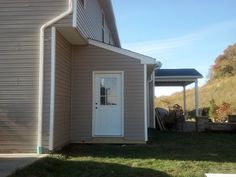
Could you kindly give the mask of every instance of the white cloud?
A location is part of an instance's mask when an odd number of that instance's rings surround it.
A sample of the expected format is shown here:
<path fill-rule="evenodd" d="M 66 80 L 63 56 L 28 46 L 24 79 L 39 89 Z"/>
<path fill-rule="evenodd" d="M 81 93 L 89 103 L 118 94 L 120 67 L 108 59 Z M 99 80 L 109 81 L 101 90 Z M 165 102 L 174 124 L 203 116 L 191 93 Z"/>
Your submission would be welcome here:
<path fill-rule="evenodd" d="M 155 41 L 148 41 L 140 43 L 136 43 L 126 44 L 122 45 L 126 48 L 128 48 L 134 51 L 142 53 L 147 53 L 155 51 L 156 52 L 163 52 L 172 49 L 182 47 L 190 42 L 191 42 L 197 38 L 193 35 L 187 35 L 185 36 L 170 39 Z"/>
<path fill-rule="evenodd" d="M 171 50 L 184 47 L 192 44 L 196 41 L 201 40 L 208 36 L 213 34 L 214 33 L 218 33 L 224 30 L 225 30 L 236 27 L 236 22 L 235 20 L 233 21 L 228 21 L 211 25 L 204 28 L 185 35 L 173 38 L 162 40 L 152 40 L 141 42 L 133 43 L 129 43 L 123 44 L 124 48 L 135 51 L 141 53 L 149 55 L 153 53 L 157 54 L 161 54 L 165 52 L 171 51 Z"/>

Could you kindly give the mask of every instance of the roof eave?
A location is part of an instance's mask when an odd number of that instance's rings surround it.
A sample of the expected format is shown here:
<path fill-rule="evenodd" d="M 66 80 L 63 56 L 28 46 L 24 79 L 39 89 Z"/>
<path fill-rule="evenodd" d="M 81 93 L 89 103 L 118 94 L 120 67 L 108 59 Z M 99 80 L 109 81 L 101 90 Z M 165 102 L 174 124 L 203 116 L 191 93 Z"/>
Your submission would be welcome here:
<path fill-rule="evenodd" d="M 200 79 L 204 77 L 202 76 L 156 76 L 156 78 L 160 78 L 167 79 L 172 78 L 170 79 L 174 78 L 177 79 L 178 78 L 182 78 L 195 79 Z"/>
<path fill-rule="evenodd" d="M 140 60 L 140 63 L 143 64 L 148 64 L 155 65 L 161 62 L 157 61 L 156 60 L 156 59 L 145 55 L 134 52 L 124 49 L 107 44 L 97 41 L 90 39 L 88 39 L 88 44 L 105 49 L 111 51 L 127 56 L 132 58 Z"/>

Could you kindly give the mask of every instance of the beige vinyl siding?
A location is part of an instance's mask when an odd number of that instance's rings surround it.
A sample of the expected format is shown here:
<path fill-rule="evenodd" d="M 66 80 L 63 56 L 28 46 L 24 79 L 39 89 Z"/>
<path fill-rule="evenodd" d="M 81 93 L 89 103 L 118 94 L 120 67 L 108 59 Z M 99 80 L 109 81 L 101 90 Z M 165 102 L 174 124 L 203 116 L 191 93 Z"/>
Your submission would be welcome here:
<path fill-rule="evenodd" d="M 67 16 L 61 20 L 57 22 L 54 26 L 59 27 L 72 27 L 73 25 L 73 14 L 71 14 Z"/>
<path fill-rule="evenodd" d="M 148 102 L 149 106 L 149 116 L 148 114 L 149 122 L 149 126 L 150 128 L 154 128 L 154 118 L 153 120 L 154 112 L 153 113 L 154 105 L 154 93 L 153 95 L 154 91 L 153 82 L 149 82 L 149 104 Z"/>
<path fill-rule="evenodd" d="M 101 41 L 102 41 L 102 8 L 98 2 L 97 0 L 86 0 L 86 4 L 85 9 L 82 5 L 80 0 L 78 0 L 77 3 L 77 25 L 79 29 L 79 30 L 85 37 L 96 40 Z M 106 20 L 105 23 L 105 35 L 106 43 L 109 43 L 109 32 Z M 110 41 L 114 41 L 113 39 Z"/>
<path fill-rule="evenodd" d="M 74 46 L 72 52 L 72 90 L 71 135 L 71 143 L 82 142 L 87 142 L 91 141 L 92 133 L 92 71 L 124 71 L 124 136 L 123 142 L 141 141 L 144 142 L 144 81 L 144 71 L 144 67 L 138 60 L 116 53 L 107 50 L 92 46 Z"/>
<path fill-rule="evenodd" d="M 41 25 L 65 11 L 68 7 L 68 0 L 62 0 L 1 0 L 0 3 L 0 152 L 35 152 L 37 144 L 37 128 L 38 84 L 39 52 L 39 29 Z M 50 58 L 50 49 L 46 48 L 45 56 Z M 45 103 L 44 109 L 45 107 L 44 115 L 48 117 L 48 108 Z M 48 144 L 47 139 L 48 134 L 46 131 L 44 138 L 44 144 Z M 47 117 L 44 118 L 44 128 L 48 126 Z M 47 69 L 45 75 L 45 81 L 50 75 Z M 62 24 L 66 24 L 70 21 L 68 16 Z M 46 33 L 46 38 L 50 41 L 50 36 Z M 50 46 L 49 41 L 47 41 L 46 47 Z M 47 81 L 45 88 L 49 85 L 49 82 Z M 45 96 L 49 95 L 47 89 Z"/>
<path fill-rule="evenodd" d="M 56 38 L 56 70 L 55 91 L 55 115 L 54 122 L 55 120 L 54 129 L 54 148 L 56 148 L 60 147 L 64 145 L 70 141 L 70 130 L 71 108 L 71 53 L 72 55 L 71 47 L 70 43 L 64 39 L 62 35 L 58 32 L 57 31 Z"/>

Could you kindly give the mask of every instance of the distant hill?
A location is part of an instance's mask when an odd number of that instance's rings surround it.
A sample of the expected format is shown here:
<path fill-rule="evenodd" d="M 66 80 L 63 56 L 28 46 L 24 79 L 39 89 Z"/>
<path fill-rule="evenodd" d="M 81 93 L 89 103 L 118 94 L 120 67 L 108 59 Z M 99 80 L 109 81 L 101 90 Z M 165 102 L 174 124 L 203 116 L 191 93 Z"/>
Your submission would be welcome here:
<path fill-rule="evenodd" d="M 215 62 L 211 67 L 209 73 L 209 81 L 203 86 L 199 90 L 199 105 L 201 108 L 205 107 L 209 107 L 209 103 L 211 99 L 214 99 L 217 105 L 221 105 L 223 101 L 224 102 L 230 103 L 232 108 L 236 108 L 236 44 L 230 46 L 225 50 L 223 54 L 218 56 L 215 61 Z M 183 104 L 183 96 L 182 92 L 174 94 L 170 96 L 164 96 L 156 98 L 155 102 L 155 106 L 169 108 L 167 107 L 177 103 L 182 106 Z M 187 107 L 188 111 L 194 110 L 195 106 L 195 102 L 194 101 L 195 97 L 194 88 L 186 91 L 187 99 Z"/>
<path fill-rule="evenodd" d="M 199 88 L 199 106 L 202 107 L 209 107 L 209 103 L 211 99 L 215 99 L 217 105 L 222 104 L 222 102 L 226 102 L 231 103 L 232 107 L 236 108 L 236 76 L 232 76 L 222 79 L 216 79 Z M 168 108 L 168 106 L 171 106 L 176 103 L 182 106 L 183 104 L 183 94 L 181 91 L 170 96 L 164 96 L 156 98 L 155 102 L 155 106 Z M 186 91 L 187 101 L 187 106 L 189 111 L 193 110 L 195 107 L 195 103 L 194 98 L 195 100 L 195 94 L 194 89 L 191 89 Z"/>

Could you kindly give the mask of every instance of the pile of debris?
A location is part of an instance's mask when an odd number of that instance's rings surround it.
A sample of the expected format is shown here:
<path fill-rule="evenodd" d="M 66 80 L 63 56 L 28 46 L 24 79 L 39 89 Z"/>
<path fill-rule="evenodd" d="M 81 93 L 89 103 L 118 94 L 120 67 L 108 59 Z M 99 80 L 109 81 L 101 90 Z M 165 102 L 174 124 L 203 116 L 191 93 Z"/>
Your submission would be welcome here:
<path fill-rule="evenodd" d="M 169 111 L 166 110 L 162 108 L 157 107 L 155 110 L 156 126 L 156 128 L 162 131 L 165 130 L 183 130 L 183 126 L 185 119 L 184 120 L 184 115 L 183 110 L 181 106 L 177 104 L 176 104 L 171 107 L 169 107 Z"/>

